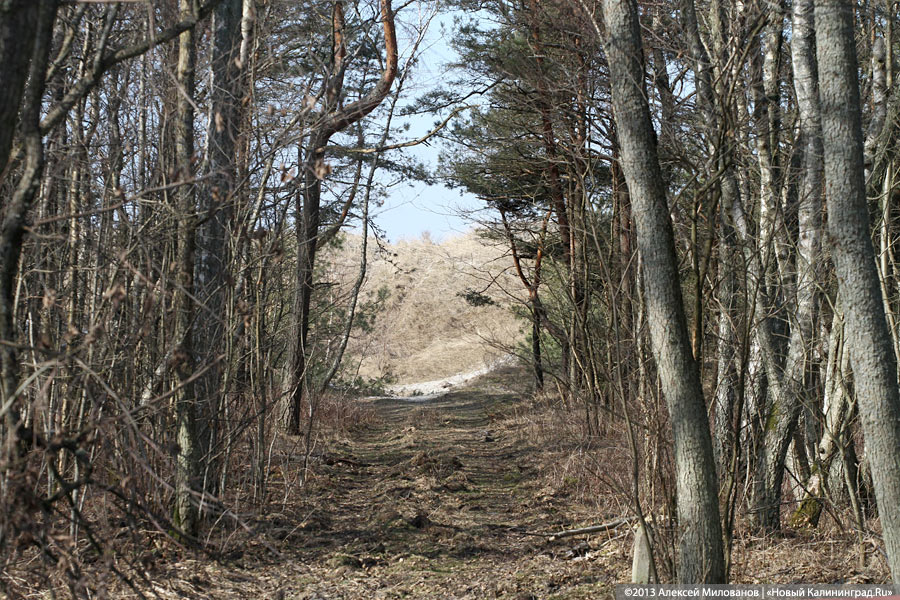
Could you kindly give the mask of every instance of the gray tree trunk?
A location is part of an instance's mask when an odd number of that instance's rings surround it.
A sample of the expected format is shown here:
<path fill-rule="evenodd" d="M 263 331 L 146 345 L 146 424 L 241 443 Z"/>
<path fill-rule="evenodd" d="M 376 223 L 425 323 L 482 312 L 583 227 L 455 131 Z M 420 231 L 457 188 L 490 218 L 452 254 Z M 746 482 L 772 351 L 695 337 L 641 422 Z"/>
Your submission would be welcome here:
<path fill-rule="evenodd" d="M 737 304 L 737 274 L 740 270 L 738 240 L 731 216 L 732 207 L 740 205 L 741 195 L 732 164 L 731 145 L 721 134 L 729 128 L 723 124 L 730 111 L 727 106 L 717 105 L 719 95 L 713 88 L 713 66 L 700 34 L 694 0 L 683 0 L 681 14 L 684 31 L 691 53 L 702 117 L 702 127 L 706 129 L 707 147 L 710 157 L 709 172 L 721 172 L 719 187 L 721 196 L 719 248 L 721 279 L 717 292 L 720 309 L 718 320 L 718 349 L 717 370 L 718 376 L 714 401 L 714 454 L 720 475 L 727 473 L 731 465 L 734 430 L 734 413 L 741 401 L 737 396 L 739 386 L 738 363 L 738 324 L 740 316 Z M 715 4 L 710 7 L 710 23 L 713 30 L 714 46 L 720 66 L 727 61 L 723 30 L 725 19 L 721 6 Z"/>
<path fill-rule="evenodd" d="M 13 139 L 16 132 L 22 97 L 25 87 L 29 62 L 32 57 L 33 45 L 28 43 L 34 39 L 38 21 L 38 12 L 41 2 L 33 0 L 11 0 L 0 4 L 0 173 L 4 172 L 9 160 Z"/>
<path fill-rule="evenodd" d="M 801 499 L 791 518 L 790 524 L 795 527 L 816 525 L 820 517 L 826 490 L 830 488 L 832 502 L 843 487 L 843 471 L 835 463 L 835 458 L 839 457 L 840 447 L 849 441 L 845 430 L 848 420 L 850 407 L 845 389 L 844 373 L 849 374 L 849 355 L 843 342 L 843 322 L 840 304 L 836 304 L 830 335 L 824 385 L 824 394 L 822 408 L 825 420 L 821 437 L 817 444 L 810 476 L 801 495 Z M 829 477 L 834 467 L 840 471 L 836 478 L 840 484 L 835 488 L 832 484 L 836 477 Z"/>
<path fill-rule="evenodd" d="M 199 446 L 197 435 L 197 397 L 193 377 L 196 365 L 192 340 L 192 324 L 195 316 L 194 295 L 194 277 L 197 221 L 192 161 L 194 152 L 194 116 L 193 101 L 195 86 L 195 38 L 193 29 L 188 29 L 179 36 L 176 76 L 180 89 L 176 108 L 175 135 L 175 158 L 178 180 L 184 182 L 175 193 L 177 221 L 176 278 L 178 286 L 175 301 L 175 334 L 178 345 L 172 360 L 176 387 L 174 397 L 175 406 L 177 450 L 175 460 L 175 503 L 173 513 L 173 524 L 189 537 L 195 535 L 199 527 L 199 514 L 195 494 L 200 489 Z M 191 0 L 180 0 L 180 8 L 185 19 L 191 13 Z"/>
<path fill-rule="evenodd" d="M 779 253 L 780 277 L 771 279 L 782 283 L 782 294 L 791 304 L 790 336 L 784 366 L 779 369 L 777 356 L 768 372 L 772 386 L 772 402 L 766 417 L 762 453 L 755 486 L 753 522 L 762 530 L 777 530 L 780 525 L 781 492 L 787 453 L 805 395 L 804 377 L 815 334 L 815 322 L 818 311 L 818 274 L 821 252 L 822 224 L 822 149 L 820 111 L 816 80 L 815 43 L 812 18 L 813 0 L 795 0 L 792 13 L 794 36 L 792 42 L 792 59 L 795 76 L 795 88 L 800 119 L 800 140 L 803 144 L 802 178 L 799 192 L 797 253 L 793 267 L 794 277 L 786 271 L 788 260 Z M 763 237 L 773 239 L 778 237 L 773 231 Z M 766 226 L 775 227 L 774 221 Z"/>
<path fill-rule="evenodd" d="M 2 428 L 0 432 L 0 466 L 0 502 L 9 507 L 9 479 L 22 466 L 19 457 L 21 448 L 34 442 L 33 436 L 20 421 L 23 394 L 19 392 L 20 376 L 18 332 L 14 318 L 16 277 L 18 271 L 28 214 L 38 189 L 44 164 L 44 149 L 39 127 L 41 104 L 45 87 L 45 76 L 52 39 L 53 28 L 58 8 L 58 0 L 41 0 L 37 5 L 31 37 L 19 42 L 27 56 L 21 75 L 23 83 L 28 78 L 28 83 L 19 93 L 16 110 L 21 99 L 21 132 L 24 154 L 20 179 L 9 202 L 3 202 L 3 218 L 0 224 L 0 341 L 6 342 L 0 345 L 0 404 L 4 411 Z M 20 524 L 9 520 L 6 515 L 0 515 L 0 548 L 5 547 L 8 531 Z M 15 118 L 11 125 L 16 130 Z"/>
<path fill-rule="evenodd" d="M 235 192 L 238 175 L 236 154 L 241 102 L 243 92 L 240 53 L 241 46 L 242 0 L 224 0 L 215 10 L 213 16 L 213 31 L 211 101 L 209 132 L 209 184 L 200 195 L 199 213 L 205 220 L 198 230 L 197 245 L 195 292 L 204 316 L 195 323 L 195 349 L 197 360 L 207 369 L 195 384 L 199 406 L 198 415 L 199 437 L 203 451 L 209 457 L 215 455 L 221 434 L 219 424 L 227 378 L 221 357 L 227 348 L 225 333 L 228 316 L 230 247 L 230 223 L 236 201 Z M 206 489 L 215 492 L 217 466 L 213 460 L 206 460 Z"/>
<path fill-rule="evenodd" d="M 735 424 L 735 411 L 739 409 L 740 378 L 738 371 L 738 335 L 737 331 L 739 315 L 738 304 L 738 287 L 737 274 L 740 268 L 736 246 L 736 234 L 723 213 L 720 222 L 720 245 L 719 249 L 721 277 L 721 281 L 717 295 L 719 299 L 717 377 L 714 405 L 714 451 L 720 480 L 730 474 L 733 459 L 736 431 Z"/>
<path fill-rule="evenodd" d="M 850 353 L 868 459 L 870 463 L 887 556 L 895 584 L 900 584 L 900 478 L 900 463 L 897 458 L 900 445 L 900 392 L 897 385 L 897 365 L 887 326 L 877 273 L 865 192 L 862 133 L 857 60 L 853 24 L 853 5 L 845 0 L 817 0 L 815 7 L 815 22 L 822 122 L 829 242 L 832 248 L 840 293 L 844 307 L 847 345 Z"/>
<path fill-rule="evenodd" d="M 621 152 L 620 160 L 633 203 L 639 253 L 641 257 L 648 319 L 652 345 L 662 386 L 669 408 L 674 438 L 678 519 L 681 532 L 678 553 L 678 581 L 684 583 L 706 582 L 722 583 L 726 578 L 718 502 L 718 492 L 710 433 L 697 365 L 692 355 L 683 307 L 672 229 L 645 89 L 640 30 L 636 7 L 631 0 L 608 0 L 602 4 L 607 36 L 606 51 L 610 72 L 612 98 Z"/>

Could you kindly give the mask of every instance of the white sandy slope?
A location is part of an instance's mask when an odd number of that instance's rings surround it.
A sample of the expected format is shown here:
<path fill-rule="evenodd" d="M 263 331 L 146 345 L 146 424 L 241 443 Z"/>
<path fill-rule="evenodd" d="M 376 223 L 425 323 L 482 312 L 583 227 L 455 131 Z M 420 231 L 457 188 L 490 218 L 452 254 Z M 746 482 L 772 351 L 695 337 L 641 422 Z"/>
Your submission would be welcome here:
<path fill-rule="evenodd" d="M 511 356 L 505 356 L 488 364 L 481 368 L 457 374 L 446 378 L 428 381 L 391 386 L 386 389 L 392 397 L 399 397 L 418 402 L 428 401 L 438 398 L 471 381 L 489 373 L 502 366 L 508 365 L 516 360 Z"/>

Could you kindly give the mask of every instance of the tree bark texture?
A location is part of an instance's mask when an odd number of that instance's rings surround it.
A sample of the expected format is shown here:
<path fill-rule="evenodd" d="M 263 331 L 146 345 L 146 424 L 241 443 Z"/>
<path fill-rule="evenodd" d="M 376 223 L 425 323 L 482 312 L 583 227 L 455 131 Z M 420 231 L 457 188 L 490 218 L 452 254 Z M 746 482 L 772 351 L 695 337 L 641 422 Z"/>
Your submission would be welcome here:
<path fill-rule="evenodd" d="M 672 229 L 646 94 L 643 86 L 644 76 L 640 30 L 636 6 L 631 0 L 607 0 L 602 6 L 607 35 L 606 50 L 610 73 L 612 98 L 621 151 L 620 160 L 633 203 L 638 247 L 643 269 L 644 289 L 652 345 L 663 390 L 668 404 L 674 439 L 678 520 L 681 531 L 678 552 L 678 581 L 684 583 L 722 583 L 725 579 L 722 532 L 719 519 L 718 492 L 711 440 L 697 365 L 693 358 L 686 325 Z"/>
<path fill-rule="evenodd" d="M 14 320 L 14 304 L 16 280 L 25 232 L 27 216 L 37 192 L 44 163 L 44 150 L 39 128 L 40 109 L 45 85 L 44 78 L 52 37 L 52 30 L 58 6 L 58 0 L 43 0 L 35 3 L 34 30 L 30 43 L 17 42 L 28 56 L 28 62 L 23 66 L 21 75 L 23 83 L 28 79 L 28 83 L 18 97 L 22 102 L 21 131 L 25 154 L 21 175 L 12 197 L 4 207 L 3 219 L 0 225 L 0 341 L 6 342 L 0 346 L 0 403 L 5 423 L 4 441 L 9 452 L 17 441 L 20 422 L 18 387 L 19 383 L 18 333 Z M 18 128 L 13 121 L 12 130 Z"/>
<path fill-rule="evenodd" d="M 225 336 L 229 314 L 228 305 L 231 256 L 230 239 L 230 226 L 236 200 L 235 196 L 238 173 L 236 156 L 241 100 L 243 95 L 242 72 L 240 59 L 243 0 L 224 0 L 213 13 L 213 35 L 211 98 L 209 133 L 209 183 L 200 195 L 199 214 L 203 220 L 197 231 L 197 250 L 195 274 L 196 297 L 204 317 L 195 322 L 196 359 L 206 370 L 197 381 L 199 439 L 205 452 L 215 454 L 221 437 L 220 424 L 226 373 L 221 358 L 228 346 Z M 211 472 L 206 475 L 207 489 L 215 491 L 216 471 L 213 461 L 206 461 Z"/>
<path fill-rule="evenodd" d="M 897 384 L 897 366 L 888 330 L 876 267 L 865 191 L 862 132 L 857 60 L 853 24 L 853 6 L 848 0 L 816 0 L 815 19 L 828 217 L 828 243 L 832 249 L 845 318 L 845 334 L 850 354 L 868 458 L 871 468 L 888 560 L 895 584 L 900 584 L 900 478 L 900 463 L 897 458 L 900 445 L 900 395 Z"/>
<path fill-rule="evenodd" d="M 796 0 L 792 8 L 793 31 L 792 54 L 802 147 L 802 165 L 798 204 L 798 234 L 797 249 L 791 274 L 787 272 L 787 257 L 778 258 L 782 273 L 772 282 L 793 280 L 790 291 L 781 290 L 788 301 L 786 314 L 790 315 L 790 333 L 786 357 L 780 369 L 776 357 L 774 370 L 769 371 L 770 381 L 777 382 L 771 389 L 773 398 L 765 422 L 763 437 L 763 457 L 759 464 L 754 501 L 754 522 L 762 530 L 773 531 L 779 529 L 782 491 L 786 457 L 802 406 L 806 400 L 804 378 L 815 335 L 815 324 L 818 312 L 818 273 L 821 260 L 822 218 L 822 145 L 819 100 L 816 82 L 815 39 L 813 31 L 813 4 L 811 0 Z M 765 238 L 777 238 L 777 234 L 773 232 Z"/>
<path fill-rule="evenodd" d="M 19 181 L 9 202 L 5 203 L 3 217 L 0 227 L 0 343 L 0 399 L 0 412 L 2 419 L 0 438 L 0 502 L 5 508 L 12 505 L 10 478 L 21 474 L 23 463 L 19 460 L 23 450 L 34 443 L 34 434 L 24 428 L 22 421 L 22 402 L 24 395 L 20 393 L 19 333 L 15 321 L 15 288 L 26 228 L 27 217 L 39 188 L 44 164 L 44 149 L 39 127 L 41 103 L 45 87 L 45 76 L 59 0 L 42 0 L 35 3 L 37 10 L 32 38 L 19 42 L 28 56 L 28 62 L 22 68 L 22 80 L 29 80 L 20 94 L 22 102 L 20 130 L 25 153 Z M 21 525 L 4 513 L 0 518 L 0 548 L 5 548 L 9 530 Z"/>
<path fill-rule="evenodd" d="M 192 329 L 195 316 L 194 295 L 194 277 L 197 227 L 195 193 L 193 178 L 194 136 L 195 40 L 194 29 L 189 29 L 179 36 L 176 75 L 180 89 L 176 107 L 175 138 L 175 158 L 178 180 L 182 182 L 175 193 L 177 217 L 176 247 L 177 289 L 175 301 L 175 334 L 178 346 L 172 359 L 176 386 L 174 396 L 176 425 L 175 504 L 173 514 L 173 524 L 188 536 L 196 535 L 199 527 L 199 512 L 195 494 L 202 488 L 199 484 L 199 461 L 200 447 L 197 434 L 197 397 L 194 376 L 196 362 L 194 354 Z M 180 4 L 183 17 L 190 16 L 191 0 L 181 0 Z"/>
<path fill-rule="evenodd" d="M 0 180 L 5 171 L 9 160 L 13 139 L 17 129 L 19 113 L 27 76 L 29 63 L 32 58 L 33 45 L 29 43 L 33 40 L 38 26 L 38 13 L 41 2 L 33 0 L 11 0 L 0 4 Z"/>

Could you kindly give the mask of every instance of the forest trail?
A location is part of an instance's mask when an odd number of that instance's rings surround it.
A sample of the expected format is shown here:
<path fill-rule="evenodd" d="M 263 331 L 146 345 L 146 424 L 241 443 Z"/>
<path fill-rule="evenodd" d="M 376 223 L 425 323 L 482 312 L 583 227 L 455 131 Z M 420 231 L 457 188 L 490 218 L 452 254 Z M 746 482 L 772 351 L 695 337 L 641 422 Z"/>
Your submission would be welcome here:
<path fill-rule="evenodd" d="M 627 567 L 630 535 L 605 544 L 615 531 L 588 540 L 573 538 L 553 544 L 541 535 L 598 520 L 567 496 L 543 487 L 539 476 L 540 450 L 515 431 L 510 418 L 520 400 L 514 393 L 476 383 L 423 403 L 414 397 L 368 399 L 379 418 L 376 426 L 358 430 L 335 442 L 315 461 L 314 474 L 290 511 L 301 519 L 269 514 L 260 525 L 267 525 L 270 539 L 278 539 L 283 558 L 259 560 L 256 552 L 238 553 L 238 559 L 213 566 L 181 563 L 183 580 L 160 585 L 181 598 L 280 598 L 288 600 L 377 599 L 404 598 L 470 599 L 481 598 L 544 599 L 607 598 Z"/>

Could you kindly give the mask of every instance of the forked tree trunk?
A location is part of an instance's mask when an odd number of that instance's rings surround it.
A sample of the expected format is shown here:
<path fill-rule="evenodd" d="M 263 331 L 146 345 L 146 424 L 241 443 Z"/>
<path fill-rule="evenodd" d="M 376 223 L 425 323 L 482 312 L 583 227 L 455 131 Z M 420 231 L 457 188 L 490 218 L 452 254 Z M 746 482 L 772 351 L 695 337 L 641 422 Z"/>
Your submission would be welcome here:
<path fill-rule="evenodd" d="M 608 0 L 602 4 L 607 36 L 606 46 L 614 111 L 621 150 L 620 160 L 633 203 L 638 247 L 643 269 L 644 289 L 652 345 L 673 428 L 678 520 L 681 531 L 678 553 L 678 581 L 684 583 L 722 583 L 726 578 L 718 501 L 718 492 L 710 433 L 697 365 L 693 358 L 685 318 L 672 229 L 645 89 L 640 30 L 636 7 L 632 0 Z"/>
<path fill-rule="evenodd" d="M 797 101 L 800 119 L 800 139 L 804 145 L 798 214 L 798 238 L 792 290 L 783 292 L 793 306 L 789 343 L 783 369 L 769 370 L 769 379 L 778 382 L 772 389 L 772 405 L 767 416 L 763 439 L 763 458 L 760 462 L 754 498 L 754 521 L 762 530 L 777 530 L 780 525 L 781 494 L 787 453 L 805 397 L 804 379 L 816 332 L 815 323 L 818 312 L 818 274 L 821 251 L 822 225 L 822 146 L 819 99 L 816 85 L 815 42 L 812 27 L 812 0 L 795 0 L 792 14 L 794 33 L 792 55 Z M 779 257 L 782 274 L 772 280 L 784 282 L 792 278 L 784 271 L 787 261 L 785 257 Z M 768 237 L 778 237 L 773 231 Z"/>
<path fill-rule="evenodd" d="M 324 96 L 325 112 L 310 134 L 304 162 L 302 207 L 298 207 L 299 221 L 297 225 L 297 263 L 294 314 L 295 321 L 290 350 L 289 369 L 286 377 L 284 394 L 287 399 L 286 429 L 289 434 L 299 434 L 301 427 L 301 409 L 310 391 L 308 372 L 310 349 L 308 345 L 311 300 L 313 294 L 316 253 L 320 243 L 320 200 L 322 179 L 328 174 L 325 162 L 325 148 L 332 136 L 360 120 L 376 108 L 387 96 L 397 75 L 398 58 L 393 9 L 390 0 L 381 0 L 381 10 L 386 56 L 381 78 L 370 92 L 355 102 L 344 105 L 340 104 L 346 68 L 345 59 L 343 3 L 339 0 L 334 4 L 333 15 L 334 36 L 332 73 L 327 82 Z"/>
<path fill-rule="evenodd" d="M 900 477 L 900 462 L 896 459 L 900 442 L 900 392 L 897 385 L 897 365 L 887 326 L 875 262 L 865 190 L 860 100 L 854 29 L 853 5 L 846 0 L 817 0 L 815 6 L 815 22 L 822 122 L 829 241 L 832 247 L 840 294 L 844 307 L 846 340 L 850 353 L 867 452 L 873 479 L 888 560 L 895 584 L 900 584 Z"/>
<path fill-rule="evenodd" d="M 850 419 L 850 408 L 845 387 L 844 375 L 849 373 L 849 355 L 844 346 L 843 322 L 841 304 L 836 303 L 829 340 L 827 362 L 825 369 L 824 390 L 822 412 L 825 416 L 821 438 L 817 444 L 810 476 L 803 489 L 801 499 L 791 517 L 790 522 L 791 527 L 809 526 L 814 527 L 818 524 L 826 492 L 830 489 L 830 499 L 833 503 L 843 487 L 843 468 L 836 465 L 834 460 L 842 454 L 841 447 L 847 444 L 848 436 L 845 430 Z M 832 471 L 841 471 L 837 477 L 831 477 Z M 830 485 L 835 480 L 839 481 L 837 487 Z"/>

